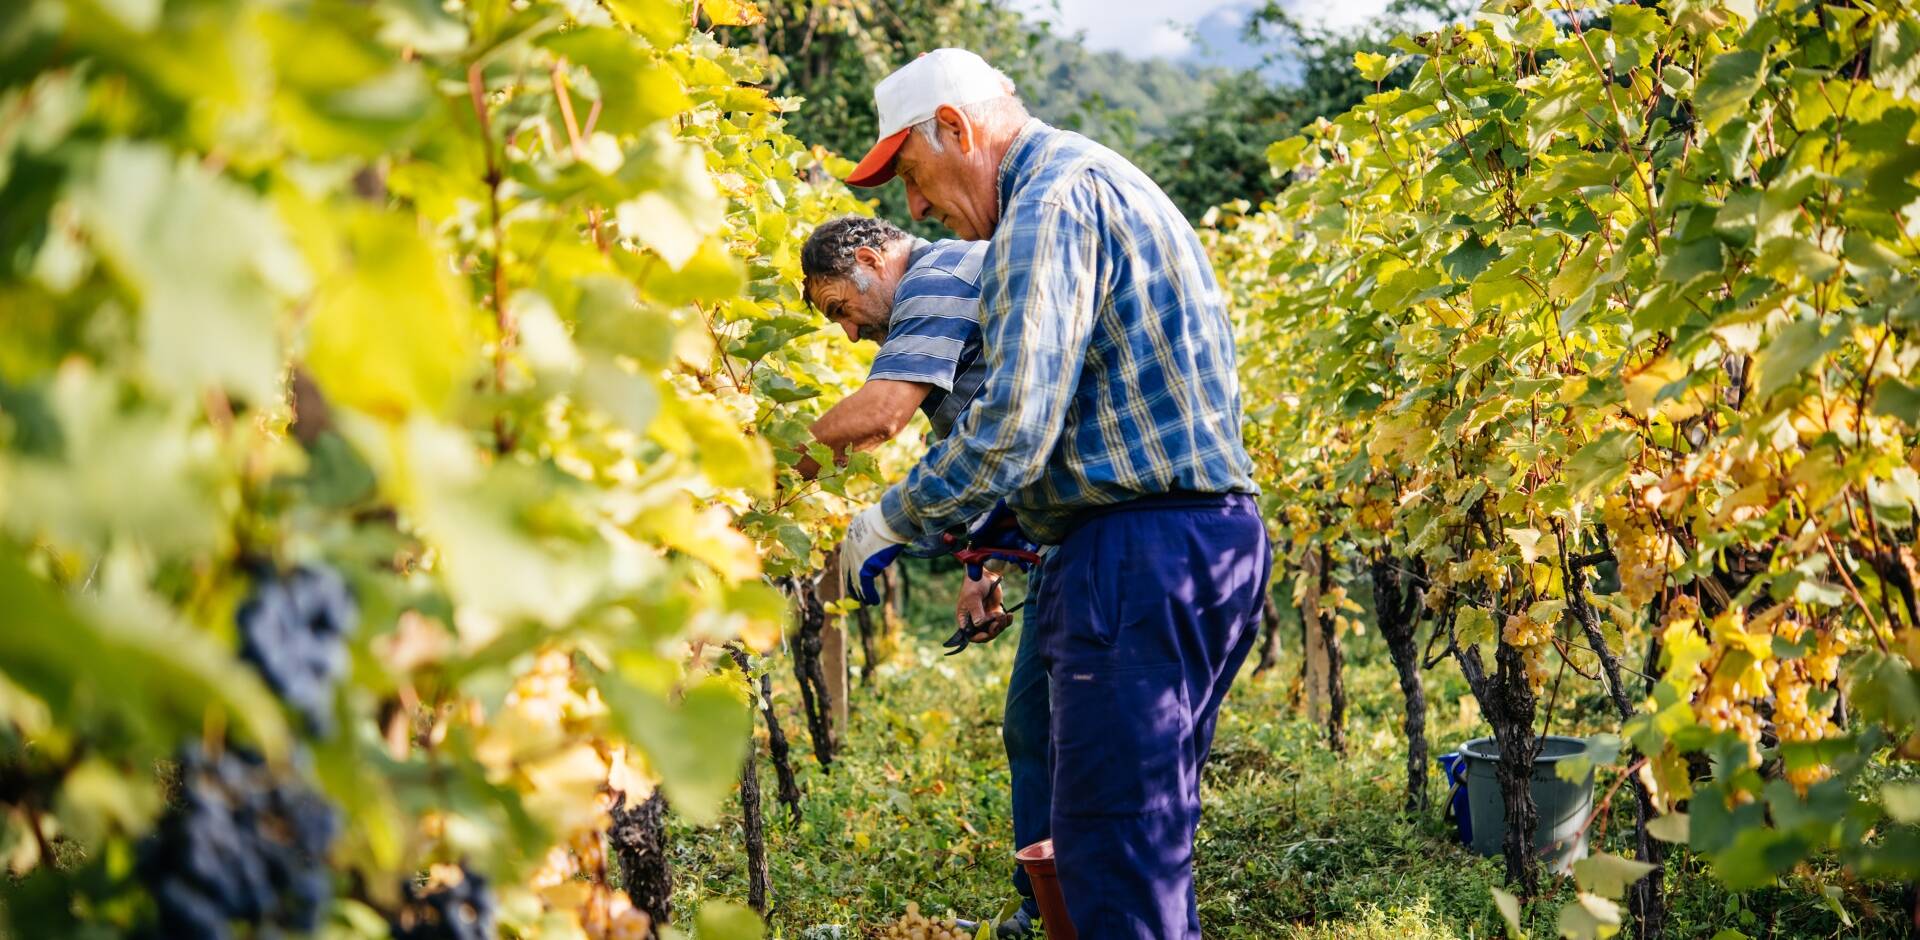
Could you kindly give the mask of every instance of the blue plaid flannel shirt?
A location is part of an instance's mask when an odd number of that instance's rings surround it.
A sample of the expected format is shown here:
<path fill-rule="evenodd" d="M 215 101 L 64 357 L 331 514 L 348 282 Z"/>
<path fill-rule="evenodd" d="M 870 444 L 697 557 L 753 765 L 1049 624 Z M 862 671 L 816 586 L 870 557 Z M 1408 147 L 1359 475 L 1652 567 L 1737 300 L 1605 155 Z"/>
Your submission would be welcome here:
<path fill-rule="evenodd" d="M 1242 410 L 1232 328 L 1214 272 L 1192 227 L 1154 182 L 1118 154 L 1078 134 L 1034 121 L 1023 129 L 998 168 L 1001 216 L 984 261 L 981 299 L 986 385 L 950 435 L 936 443 L 907 477 L 884 493 L 881 509 L 894 532 L 912 539 L 965 522 L 1004 496 L 1029 534 L 1045 543 L 1059 542 L 1081 510 L 1166 491 L 1257 492 L 1241 432 Z"/>

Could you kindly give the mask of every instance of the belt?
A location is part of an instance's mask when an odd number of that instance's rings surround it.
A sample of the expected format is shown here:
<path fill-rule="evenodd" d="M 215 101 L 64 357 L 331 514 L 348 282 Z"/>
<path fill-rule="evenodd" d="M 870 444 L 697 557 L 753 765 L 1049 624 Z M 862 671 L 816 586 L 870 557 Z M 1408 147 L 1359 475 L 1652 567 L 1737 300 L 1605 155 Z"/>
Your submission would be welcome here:
<path fill-rule="evenodd" d="M 1183 490 L 1173 490 L 1159 493 L 1146 494 L 1118 502 L 1083 509 L 1073 515 L 1066 524 L 1062 539 L 1088 523 L 1105 516 L 1138 511 L 1208 509 L 1223 508 L 1243 499 L 1251 506 L 1254 494 L 1235 492 L 1206 492 Z"/>

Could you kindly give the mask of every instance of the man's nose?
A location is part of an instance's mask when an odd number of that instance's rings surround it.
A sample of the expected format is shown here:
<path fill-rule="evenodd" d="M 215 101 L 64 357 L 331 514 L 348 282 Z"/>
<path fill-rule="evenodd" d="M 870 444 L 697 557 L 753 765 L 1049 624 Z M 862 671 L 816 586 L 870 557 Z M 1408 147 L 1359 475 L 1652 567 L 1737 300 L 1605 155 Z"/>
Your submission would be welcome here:
<path fill-rule="evenodd" d="M 924 220 L 932 205 L 921 193 L 918 188 L 909 184 L 906 189 L 911 217 L 917 221 Z"/>
<path fill-rule="evenodd" d="M 859 340 L 858 329 L 852 320 L 843 320 L 838 324 L 846 335 L 850 341 L 856 342 Z"/>

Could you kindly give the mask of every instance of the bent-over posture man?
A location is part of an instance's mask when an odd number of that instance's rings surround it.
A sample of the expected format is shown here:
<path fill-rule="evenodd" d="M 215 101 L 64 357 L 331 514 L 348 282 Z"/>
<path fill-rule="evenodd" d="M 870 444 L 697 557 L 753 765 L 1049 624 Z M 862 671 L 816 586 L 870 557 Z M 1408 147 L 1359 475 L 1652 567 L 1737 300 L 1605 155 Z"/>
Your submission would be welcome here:
<path fill-rule="evenodd" d="M 937 438 L 945 438 L 980 389 L 987 368 L 980 356 L 979 275 L 988 243 L 951 240 L 928 243 L 882 220 L 853 216 L 825 222 L 810 235 L 801 252 L 805 297 L 853 339 L 881 343 L 866 383 L 828 410 L 811 427 L 814 438 L 840 454 L 888 440 L 904 428 L 916 406 L 926 414 Z M 1021 634 L 1009 682 L 1002 729 L 1009 762 L 1015 846 L 1023 846 L 1048 838 L 1051 795 L 1048 759 L 1048 681 L 1031 625 Z M 989 570 L 978 580 L 964 582 L 960 606 L 984 632 L 996 635 L 1011 621 L 1000 609 L 999 574 Z M 1007 938 L 1026 936 L 1037 912 L 1027 874 L 1016 864 L 1013 882 L 1025 903 L 998 933 Z M 806 459 L 798 469 L 810 479 L 820 468 Z M 1028 580 L 1029 597 L 1040 588 L 1038 572 Z"/>
<path fill-rule="evenodd" d="M 1029 536 L 1058 546 L 1043 565 L 1044 590 L 1034 622 L 1051 679 L 1053 764 L 1052 835 L 1063 894 L 1079 934 L 1096 940 L 1200 938 L 1191 867 L 1201 776 L 1222 699 L 1252 646 L 1272 561 L 1241 436 L 1241 409 L 1232 332 L 1218 285 L 1194 231 L 1160 189 L 1124 158 L 1088 139 L 1029 118 L 1002 75 L 970 52 L 945 48 L 923 56 L 884 79 L 874 90 L 882 136 L 848 181 L 873 187 L 900 176 L 916 219 L 932 215 L 964 239 L 991 238 L 982 274 L 983 390 L 956 428 L 874 507 L 855 517 L 842 550 L 842 576 L 856 595 L 861 575 L 885 564 L 906 541 L 963 522 L 1004 496 Z"/>

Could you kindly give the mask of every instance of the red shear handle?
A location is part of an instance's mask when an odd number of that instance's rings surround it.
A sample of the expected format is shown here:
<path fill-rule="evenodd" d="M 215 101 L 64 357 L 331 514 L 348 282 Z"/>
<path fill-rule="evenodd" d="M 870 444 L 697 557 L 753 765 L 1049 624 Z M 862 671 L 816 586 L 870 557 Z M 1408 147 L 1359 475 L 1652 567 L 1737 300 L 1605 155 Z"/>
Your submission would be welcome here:
<path fill-rule="evenodd" d="M 1041 560 L 1037 552 L 1003 547 L 983 547 L 962 549 L 954 553 L 955 558 L 965 564 L 969 580 L 977 580 L 982 576 L 983 566 L 986 561 L 996 558 L 1014 562 L 1029 570 Z"/>

